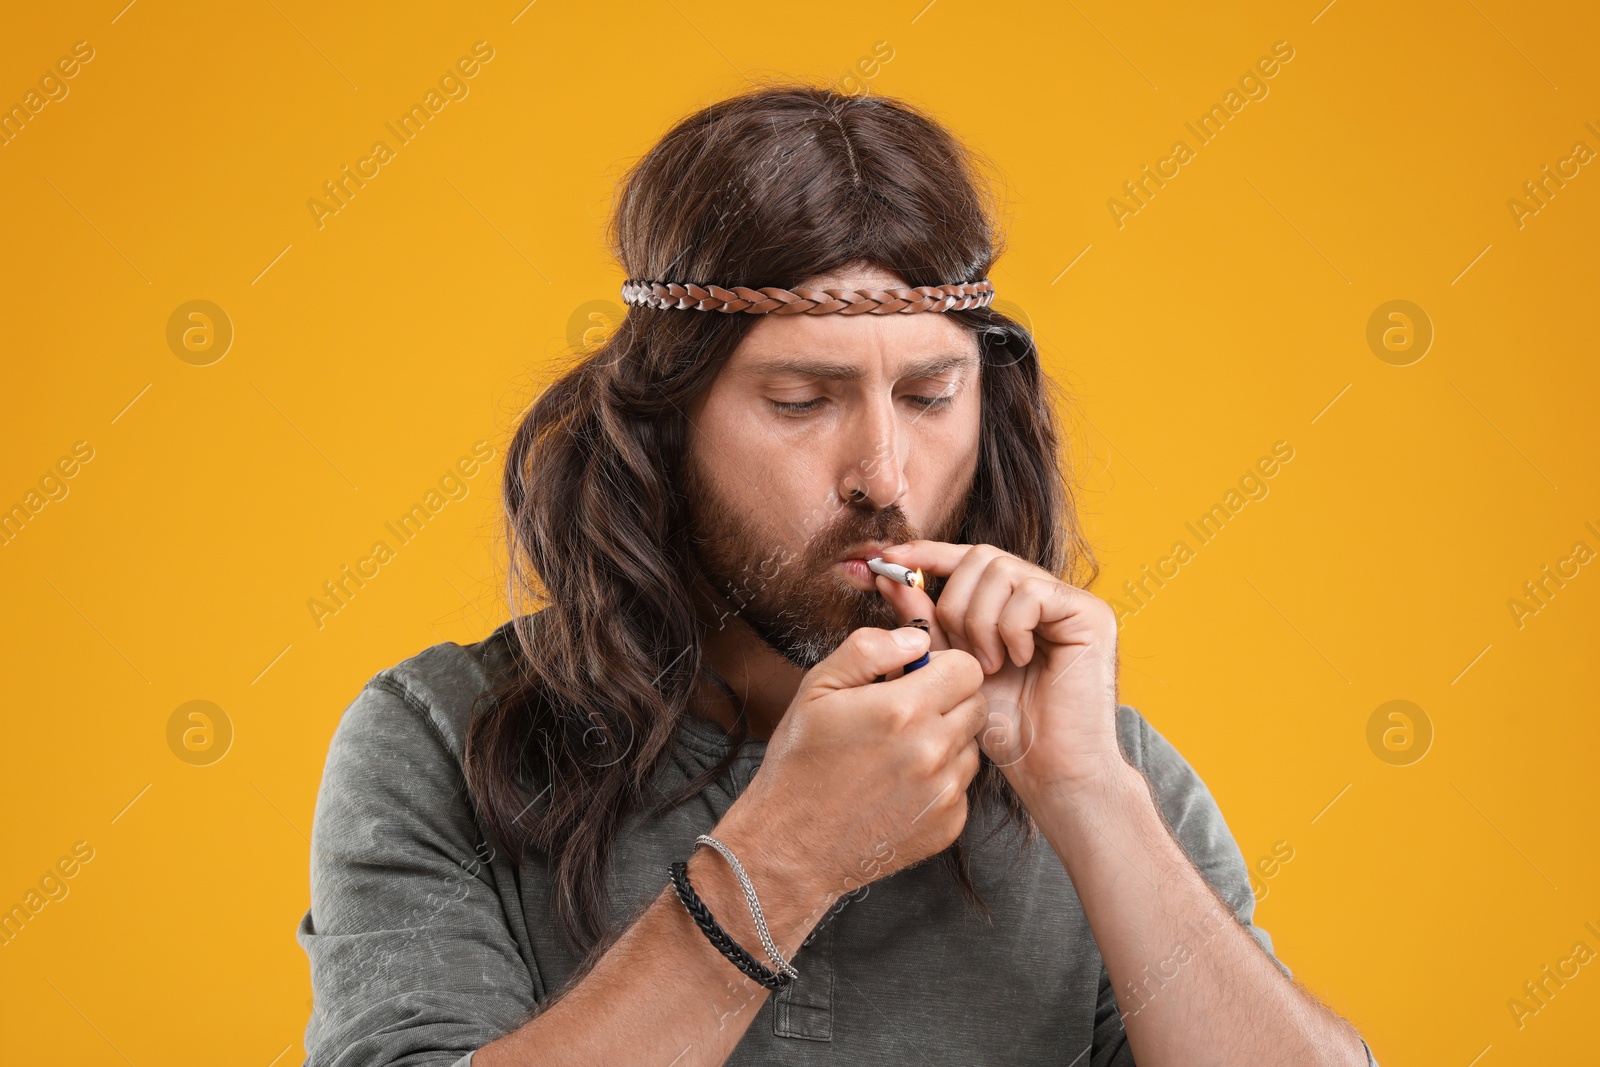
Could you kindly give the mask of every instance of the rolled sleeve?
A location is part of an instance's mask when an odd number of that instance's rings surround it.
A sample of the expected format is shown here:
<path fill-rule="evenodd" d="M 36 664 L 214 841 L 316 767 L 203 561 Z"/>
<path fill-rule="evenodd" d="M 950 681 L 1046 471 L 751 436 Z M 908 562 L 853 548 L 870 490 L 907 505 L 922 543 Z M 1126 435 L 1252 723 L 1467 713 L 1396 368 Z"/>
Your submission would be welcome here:
<path fill-rule="evenodd" d="M 305 1037 L 308 1067 L 470 1067 L 473 1051 L 520 1025 L 535 1002 L 532 975 L 510 931 L 490 863 L 494 852 L 472 815 L 458 763 L 425 704 L 409 692 L 402 681 L 380 674 L 349 704 L 332 739 L 316 805 L 311 850 L 311 902 L 296 935 L 309 960 L 314 999 Z"/>
<path fill-rule="evenodd" d="M 1232 909 L 1241 925 L 1285 976 L 1292 979 L 1292 971 L 1276 956 L 1269 932 L 1253 923 L 1256 901 L 1244 857 L 1208 787 L 1181 753 L 1142 717 L 1128 709 L 1136 717 L 1137 747 L 1143 761 L 1137 764 L 1150 782 L 1165 819 L 1191 862 Z"/>
<path fill-rule="evenodd" d="M 1292 978 L 1291 970 L 1276 957 L 1269 933 L 1254 923 L 1255 902 L 1244 857 L 1209 789 L 1185 758 L 1133 708 L 1121 705 L 1118 710 L 1119 741 L 1126 757 L 1149 781 L 1160 810 L 1188 858 L 1211 887 L 1228 903 L 1239 923 L 1285 977 Z M 1108 973 L 1102 966 L 1090 1060 L 1092 1067 L 1134 1067 L 1135 1062 L 1128 1044 L 1122 1018 Z"/>

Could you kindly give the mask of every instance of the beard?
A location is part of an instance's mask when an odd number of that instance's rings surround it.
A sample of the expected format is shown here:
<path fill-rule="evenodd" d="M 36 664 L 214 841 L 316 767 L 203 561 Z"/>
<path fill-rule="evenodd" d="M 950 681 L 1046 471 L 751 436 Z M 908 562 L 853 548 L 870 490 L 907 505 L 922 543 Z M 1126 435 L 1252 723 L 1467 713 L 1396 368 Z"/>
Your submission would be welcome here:
<path fill-rule="evenodd" d="M 863 591 L 849 584 L 834 568 L 848 548 L 863 542 L 901 543 L 923 537 L 948 541 L 958 528 L 962 501 L 957 499 L 926 533 L 915 528 L 899 505 L 839 504 L 832 520 L 815 529 L 793 524 L 790 538 L 771 531 L 769 525 L 741 511 L 690 468 L 684 474 L 689 506 L 690 543 L 701 574 L 724 602 L 715 607 L 717 629 L 742 621 L 772 650 L 796 667 L 808 670 L 834 651 L 852 631 L 863 627 L 896 628 L 899 624 L 887 600 L 874 589 Z"/>

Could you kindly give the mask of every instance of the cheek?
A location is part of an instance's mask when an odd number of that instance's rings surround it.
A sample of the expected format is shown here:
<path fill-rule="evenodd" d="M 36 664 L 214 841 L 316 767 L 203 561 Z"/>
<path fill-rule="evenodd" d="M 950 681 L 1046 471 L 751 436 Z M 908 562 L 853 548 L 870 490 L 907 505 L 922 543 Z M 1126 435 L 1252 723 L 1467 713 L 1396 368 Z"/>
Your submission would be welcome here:
<path fill-rule="evenodd" d="M 718 407 L 713 396 L 702 411 L 692 415 L 696 429 L 691 439 L 692 461 L 717 498 L 716 505 L 731 509 L 746 520 L 745 525 L 768 532 L 776 544 L 795 544 L 832 517 L 833 481 L 818 450 L 797 447 L 775 435 L 744 411 Z M 714 514 L 705 517 L 713 522 L 719 517 Z"/>
<path fill-rule="evenodd" d="M 970 396 L 945 419 L 925 427 L 917 426 L 920 431 L 913 443 L 918 461 L 912 473 L 914 487 L 927 500 L 935 504 L 941 503 L 953 494 L 963 493 L 969 485 L 976 469 L 980 440 L 981 409 L 976 397 Z"/>
<path fill-rule="evenodd" d="M 950 526 L 967 497 L 976 471 L 980 439 L 977 407 L 975 403 L 974 410 L 916 434 L 911 443 L 913 451 L 907 467 L 907 492 L 902 502 L 908 517 L 922 536 L 950 538 L 956 534 Z"/>
<path fill-rule="evenodd" d="M 742 511 L 756 520 L 774 535 L 775 543 L 796 545 L 830 523 L 837 513 L 833 482 L 822 464 L 801 450 L 785 448 L 765 454 L 749 448 L 732 454 L 739 460 L 740 469 L 733 484 L 743 503 Z"/>

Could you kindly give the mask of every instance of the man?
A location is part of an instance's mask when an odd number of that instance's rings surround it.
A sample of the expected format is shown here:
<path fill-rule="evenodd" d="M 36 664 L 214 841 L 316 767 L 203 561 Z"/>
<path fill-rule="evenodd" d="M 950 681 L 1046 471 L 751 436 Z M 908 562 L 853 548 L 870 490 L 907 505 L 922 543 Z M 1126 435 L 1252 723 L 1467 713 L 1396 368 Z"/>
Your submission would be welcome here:
<path fill-rule="evenodd" d="M 631 308 L 617 335 L 539 398 L 507 452 L 506 499 L 515 586 L 541 583 L 548 605 L 473 645 L 441 644 L 375 677 L 345 712 L 329 755 L 314 828 L 312 904 L 300 927 L 316 990 L 307 1063 L 448 1065 L 858 1063 L 999 1064 L 1373 1064 L 1362 1038 L 1291 979 L 1258 926 L 1243 859 L 1205 785 L 1172 746 L 1117 697 L 1115 615 L 1103 601 L 1058 575 L 1083 563 L 1035 347 L 1022 329 L 989 308 L 992 234 L 960 147 L 908 104 L 800 88 L 759 90 L 683 120 L 636 166 L 623 191 L 616 230 Z M 897 583 L 867 568 L 876 557 L 926 576 L 925 586 Z M 1026 833 L 1020 845 L 997 832 L 1014 822 Z"/>

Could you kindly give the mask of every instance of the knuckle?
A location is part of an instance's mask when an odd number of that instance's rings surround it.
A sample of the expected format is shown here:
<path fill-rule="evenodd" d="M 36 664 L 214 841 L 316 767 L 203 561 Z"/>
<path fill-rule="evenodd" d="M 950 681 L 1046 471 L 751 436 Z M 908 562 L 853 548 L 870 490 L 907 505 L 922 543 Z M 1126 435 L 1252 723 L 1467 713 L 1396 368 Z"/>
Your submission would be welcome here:
<path fill-rule="evenodd" d="M 964 648 L 946 648 L 944 652 L 944 660 L 948 664 L 945 670 L 983 670 L 978 664 L 978 658 Z"/>
<path fill-rule="evenodd" d="M 912 748 L 910 754 L 910 761 L 918 777 L 934 779 L 944 765 L 944 754 L 938 744 L 928 741 L 921 741 Z"/>
<path fill-rule="evenodd" d="M 992 549 L 993 554 L 988 557 L 984 566 L 985 576 L 994 576 L 1008 569 L 1015 558 L 992 546 L 985 546 Z"/>
<path fill-rule="evenodd" d="M 1108 602 L 1090 592 L 1074 587 L 1068 587 L 1073 606 L 1085 611 L 1090 616 L 1102 623 L 1114 620 L 1115 612 Z"/>
<path fill-rule="evenodd" d="M 947 842 L 952 842 L 959 837 L 965 827 L 969 815 L 965 790 L 951 790 L 956 796 L 946 808 L 946 834 Z"/>
<path fill-rule="evenodd" d="M 861 627 L 851 632 L 846 639 L 846 643 L 853 651 L 864 652 L 872 652 L 887 635 L 887 631 L 874 627 Z"/>
<path fill-rule="evenodd" d="M 909 727 L 917 713 L 915 706 L 908 702 L 896 702 L 887 706 L 884 710 L 882 716 L 888 729 L 895 732 L 903 731 Z"/>
<path fill-rule="evenodd" d="M 1076 606 L 1089 605 L 1092 611 L 1094 605 L 1105 604 L 1103 600 L 1087 590 L 1065 583 L 1061 583 L 1064 588 L 1065 594 Z"/>
<path fill-rule="evenodd" d="M 1057 586 L 1061 584 L 1052 579 L 1037 575 L 1033 575 L 1024 579 L 1020 584 L 1020 588 L 1035 596 L 1044 597 L 1054 591 Z"/>

